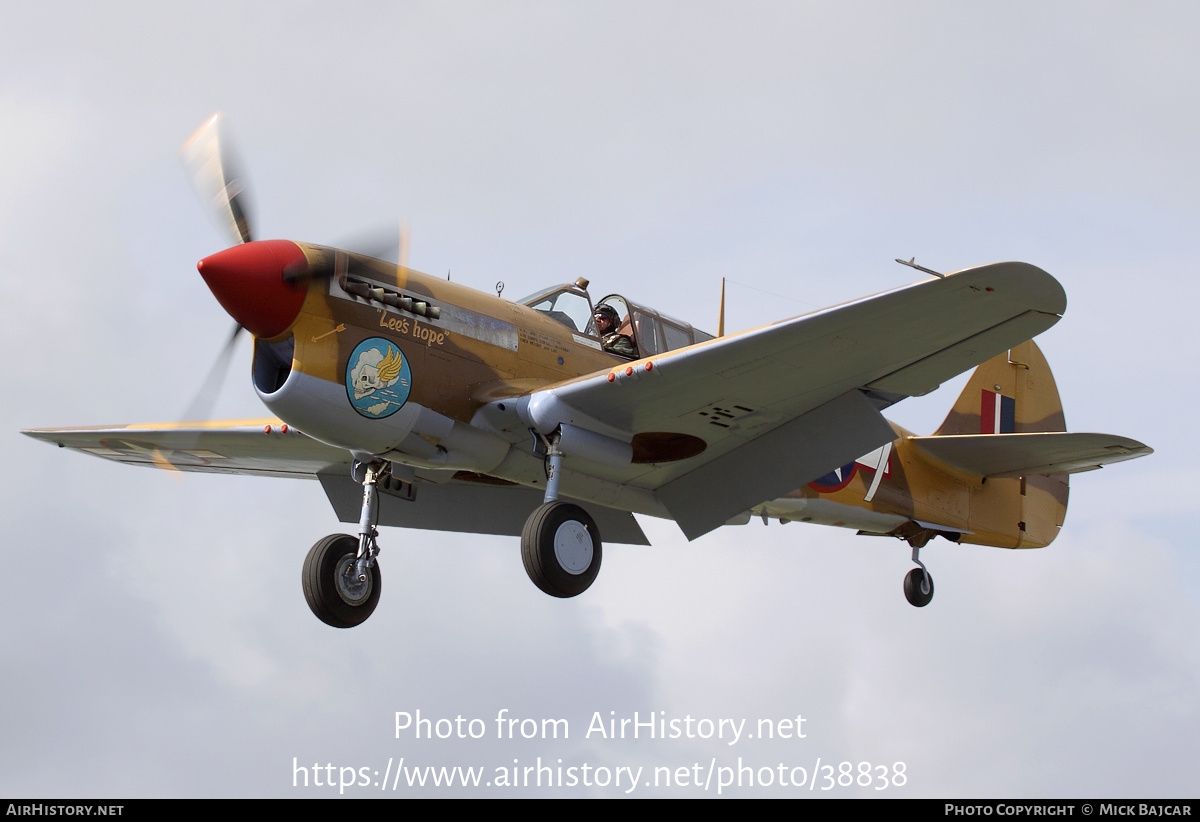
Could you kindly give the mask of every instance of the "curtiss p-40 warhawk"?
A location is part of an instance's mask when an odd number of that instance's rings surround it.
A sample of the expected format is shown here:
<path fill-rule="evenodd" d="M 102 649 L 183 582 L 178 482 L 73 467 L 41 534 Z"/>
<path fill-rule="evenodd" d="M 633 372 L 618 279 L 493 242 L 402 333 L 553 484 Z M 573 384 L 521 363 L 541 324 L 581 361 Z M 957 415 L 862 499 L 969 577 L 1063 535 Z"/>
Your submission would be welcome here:
<path fill-rule="evenodd" d="M 1057 280 L 1035 266 L 1007 261 L 938 275 L 887 292 L 744 332 L 713 336 L 619 294 L 594 301 L 583 278 L 513 302 L 363 254 L 285 240 L 253 241 L 240 176 L 216 115 L 186 142 L 183 155 L 199 188 L 240 244 L 199 261 L 199 272 L 220 304 L 254 339 L 252 382 L 271 419 L 26 431 L 35 438 L 120 462 L 179 470 L 318 479 L 342 522 L 358 522 L 358 534 L 325 536 L 312 547 L 302 567 L 303 591 L 314 614 L 332 627 L 353 627 L 371 616 L 381 594 L 378 525 L 519 536 L 524 567 L 537 588 L 555 597 L 576 597 L 593 583 L 601 566 L 602 541 L 648 545 L 634 513 L 674 520 L 689 540 L 755 516 L 839 526 L 907 541 L 915 564 L 902 586 L 911 605 L 929 604 L 934 582 L 918 554 L 931 538 L 1010 548 L 1043 547 L 1055 538 L 1066 514 L 1068 475 L 1152 452 L 1140 442 L 1118 436 L 1068 432 L 1050 368 L 1032 338 L 1061 319 L 1066 295 Z M 976 369 L 945 421 L 932 436 L 917 436 L 883 419 L 882 410 L 907 397 L 923 395 L 971 367 Z"/>

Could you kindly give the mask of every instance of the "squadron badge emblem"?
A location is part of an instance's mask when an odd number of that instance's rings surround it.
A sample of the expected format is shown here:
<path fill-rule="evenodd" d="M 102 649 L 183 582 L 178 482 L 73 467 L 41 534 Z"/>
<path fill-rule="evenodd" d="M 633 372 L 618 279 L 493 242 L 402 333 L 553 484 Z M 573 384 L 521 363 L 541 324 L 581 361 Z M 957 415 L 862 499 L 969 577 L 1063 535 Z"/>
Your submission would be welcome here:
<path fill-rule="evenodd" d="M 358 413 L 368 418 L 381 419 L 390 416 L 403 407 L 409 396 L 411 384 L 411 372 L 409 364 L 398 347 L 389 341 L 381 338 L 368 338 L 356 346 L 348 361 L 345 381 L 348 399 Z"/>

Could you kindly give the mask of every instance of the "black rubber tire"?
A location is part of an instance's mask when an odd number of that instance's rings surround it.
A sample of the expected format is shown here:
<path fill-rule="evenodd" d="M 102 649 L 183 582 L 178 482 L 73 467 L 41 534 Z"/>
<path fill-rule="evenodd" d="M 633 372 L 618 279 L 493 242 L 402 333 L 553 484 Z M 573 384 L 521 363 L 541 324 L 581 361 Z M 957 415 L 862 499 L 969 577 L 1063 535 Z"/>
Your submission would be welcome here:
<path fill-rule="evenodd" d="M 576 596 L 588 589 L 598 575 L 602 558 L 602 545 L 598 529 L 590 515 L 582 507 L 566 502 L 557 501 L 543 504 L 530 515 L 524 527 L 521 540 L 522 559 L 529 577 L 540 590 L 554 597 L 567 598 Z M 576 527 L 573 532 L 570 523 L 581 526 L 592 541 L 590 561 L 582 571 L 573 572 L 562 565 L 555 553 L 555 540 L 561 526 L 568 525 L 564 538 L 583 536 Z"/>
<path fill-rule="evenodd" d="M 368 594 L 357 604 L 349 600 L 339 592 L 336 577 L 339 567 L 347 558 L 352 559 L 357 555 L 358 539 L 342 533 L 325 537 L 314 545 L 306 557 L 302 571 L 302 584 L 306 600 L 314 615 L 324 623 L 336 628 L 348 628 L 357 626 L 370 617 L 379 601 L 381 590 L 381 578 L 378 560 L 369 569 L 367 584 Z"/>
<path fill-rule="evenodd" d="M 932 576 L 926 574 L 922 568 L 914 568 L 908 572 L 904 580 L 904 593 L 909 603 L 915 607 L 924 607 L 933 599 L 934 588 Z M 928 593 L 921 592 L 922 583 L 928 579 Z"/>

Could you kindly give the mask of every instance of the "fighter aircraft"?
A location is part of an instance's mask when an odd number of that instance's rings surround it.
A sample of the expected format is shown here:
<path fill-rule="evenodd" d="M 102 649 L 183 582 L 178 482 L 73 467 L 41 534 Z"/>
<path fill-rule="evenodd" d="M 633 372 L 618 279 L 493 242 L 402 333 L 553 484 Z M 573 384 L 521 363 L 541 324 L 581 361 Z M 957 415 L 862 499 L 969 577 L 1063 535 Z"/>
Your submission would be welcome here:
<path fill-rule="evenodd" d="M 25 431 L 32 437 L 119 462 L 175 470 L 318 479 L 342 522 L 358 522 L 357 535 L 329 535 L 313 545 L 302 566 L 303 591 L 314 614 L 331 627 L 350 628 L 370 617 L 381 595 L 378 525 L 519 536 L 524 567 L 537 588 L 555 597 L 576 597 L 593 583 L 601 566 L 602 541 L 648 545 L 633 513 L 672 519 L 689 540 L 756 516 L 845 527 L 906 541 L 916 565 L 904 579 L 905 596 L 917 608 L 930 603 L 934 582 L 918 554 L 931 538 L 1012 548 L 1048 546 L 1064 523 L 1069 474 L 1152 453 L 1137 440 L 1067 431 L 1054 379 L 1032 338 L 1057 322 L 1067 308 L 1064 290 L 1052 276 L 1030 264 L 1005 262 L 936 275 L 897 289 L 740 333 L 713 336 L 620 294 L 593 300 L 582 277 L 513 302 L 364 254 L 287 240 L 253 240 L 242 177 L 216 114 L 185 143 L 184 157 L 199 188 L 239 244 L 200 260 L 197 269 L 220 304 L 254 339 L 252 385 L 273 416 L 264 419 Z M 918 437 L 884 420 L 883 409 L 978 366 L 939 431 Z"/>

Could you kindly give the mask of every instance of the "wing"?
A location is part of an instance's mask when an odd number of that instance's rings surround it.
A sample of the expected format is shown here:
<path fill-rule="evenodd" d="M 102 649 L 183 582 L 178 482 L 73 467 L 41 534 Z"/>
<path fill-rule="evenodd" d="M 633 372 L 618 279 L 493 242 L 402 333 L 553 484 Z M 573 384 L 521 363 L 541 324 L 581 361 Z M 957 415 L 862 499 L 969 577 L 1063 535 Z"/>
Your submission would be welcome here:
<path fill-rule="evenodd" d="M 1000 263 L 961 271 L 818 312 L 628 364 L 542 389 L 513 401 L 486 406 L 477 422 L 511 434 L 531 427 L 545 434 L 566 424 L 632 447 L 629 464 L 588 467 L 588 474 L 650 490 L 691 539 L 760 503 L 780 496 L 894 439 L 895 434 L 879 411 L 904 397 L 925 394 L 950 378 L 1051 327 L 1066 309 L 1065 292 L 1054 278 L 1031 264 Z"/>
<path fill-rule="evenodd" d="M 45 442 L 127 464 L 191 472 L 238 474 L 319 480 L 341 522 L 358 523 L 363 491 L 350 475 L 351 453 L 316 440 L 274 419 L 173 424 L 143 424 L 113 427 L 27 430 L 23 433 Z M 402 494 L 382 488 L 379 524 L 423 529 L 511 535 L 520 535 L 527 514 L 541 503 L 543 492 L 510 485 L 497 485 L 473 474 L 447 474 L 434 482 L 403 483 Z M 648 545 L 648 541 L 631 514 L 581 501 L 610 542 Z"/>
<path fill-rule="evenodd" d="M 27 435 L 52 444 L 127 464 L 191 472 L 237 474 L 314 479 L 318 472 L 349 465 L 352 459 L 348 452 L 320 442 L 284 425 L 277 418 L 197 423 L 168 423 L 68 429 L 39 429 L 22 431 Z"/>

